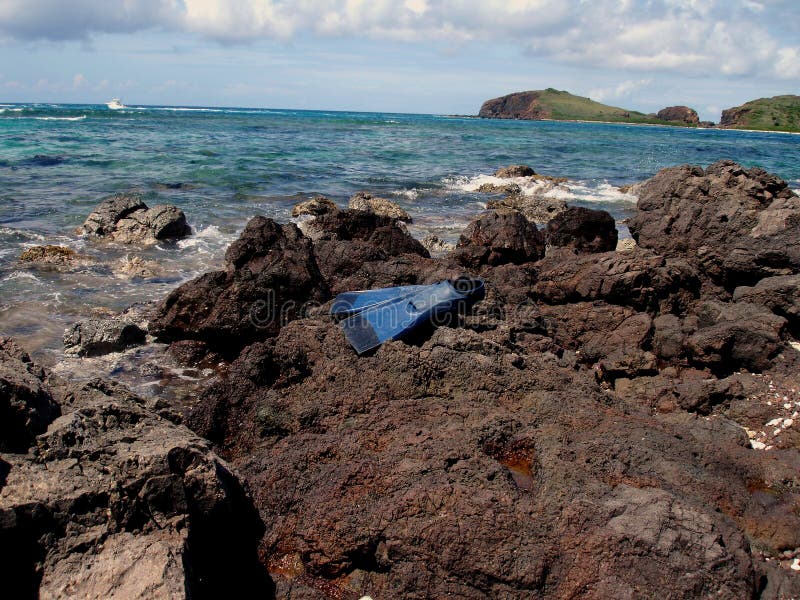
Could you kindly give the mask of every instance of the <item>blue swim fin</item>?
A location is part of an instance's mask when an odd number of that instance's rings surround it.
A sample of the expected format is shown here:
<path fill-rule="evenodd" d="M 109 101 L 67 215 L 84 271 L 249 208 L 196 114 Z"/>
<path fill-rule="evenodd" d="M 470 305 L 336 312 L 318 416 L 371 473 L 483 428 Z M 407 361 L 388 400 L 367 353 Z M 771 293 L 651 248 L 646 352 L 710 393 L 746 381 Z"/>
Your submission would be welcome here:
<path fill-rule="evenodd" d="M 370 308 L 399 300 L 422 290 L 429 286 L 417 285 L 402 286 L 372 290 L 345 292 L 336 296 L 330 310 L 330 314 L 335 317 L 345 317 L 353 315 Z"/>
<path fill-rule="evenodd" d="M 402 338 L 426 323 L 434 325 L 441 324 L 450 316 L 464 311 L 470 306 L 484 297 L 484 282 L 479 279 L 460 278 L 453 281 L 445 281 L 425 286 L 405 286 L 401 288 L 389 288 L 374 291 L 383 293 L 370 296 L 371 299 L 385 298 L 352 313 L 340 323 L 348 340 L 359 355 L 380 346 L 385 341 Z M 338 296 L 333 305 L 340 300 Z M 400 292 L 392 290 L 405 290 Z"/>

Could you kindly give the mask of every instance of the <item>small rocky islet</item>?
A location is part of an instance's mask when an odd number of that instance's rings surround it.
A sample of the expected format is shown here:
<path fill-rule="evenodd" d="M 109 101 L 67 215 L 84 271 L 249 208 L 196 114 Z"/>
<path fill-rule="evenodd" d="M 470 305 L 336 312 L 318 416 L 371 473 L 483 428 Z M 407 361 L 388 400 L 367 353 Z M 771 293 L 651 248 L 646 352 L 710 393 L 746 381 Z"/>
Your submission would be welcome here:
<path fill-rule="evenodd" d="M 800 343 L 800 200 L 778 176 L 722 160 L 705 169 L 693 166 L 669 167 L 636 187 L 637 211 L 628 224 L 636 245 L 620 252 L 614 220 L 605 212 L 566 205 L 539 227 L 512 205 L 478 214 L 453 247 L 431 254 L 387 206 L 365 193 L 347 210 L 319 197 L 297 214 L 301 226 L 254 216 L 225 254 L 225 267 L 182 284 L 159 303 L 108 320 L 114 331 L 83 322 L 72 331 L 74 353 L 88 355 L 121 348 L 103 344 L 106 337 L 123 339 L 122 348 L 148 340 L 169 345 L 171 355 L 193 365 L 212 365 L 216 374 L 190 407 L 173 406 L 158 397 L 141 398 L 111 380 L 68 381 L 39 366 L 11 339 L 0 342 L 0 547 L 16 549 L 0 566 L 11 597 L 165 597 L 390 598 L 655 597 L 786 598 L 800 596 Z M 424 332 L 416 340 L 387 342 L 374 354 L 357 357 L 327 313 L 332 298 L 342 291 L 434 282 L 468 273 L 485 279 L 487 297 L 457 323 Z M 150 238 L 162 230 L 160 213 L 135 219 Z M 109 209 L 113 224 L 130 217 Z M 536 175 L 512 169 L 510 178 Z"/>

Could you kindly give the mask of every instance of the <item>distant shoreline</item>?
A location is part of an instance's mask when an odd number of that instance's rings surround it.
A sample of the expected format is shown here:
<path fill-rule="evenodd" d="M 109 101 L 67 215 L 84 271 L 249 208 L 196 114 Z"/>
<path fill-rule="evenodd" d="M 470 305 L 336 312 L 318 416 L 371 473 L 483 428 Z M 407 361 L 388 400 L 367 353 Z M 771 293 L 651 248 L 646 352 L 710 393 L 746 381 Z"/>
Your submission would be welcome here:
<path fill-rule="evenodd" d="M 776 130 L 766 130 L 720 127 L 716 126 L 712 127 L 691 126 L 677 123 L 673 124 L 647 123 L 616 121 L 587 120 L 569 119 L 533 119 L 511 118 L 483 117 L 476 115 L 460 115 L 449 114 L 445 115 L 437 115 L 446 118 L 460 118 L 493 121 L 547 122 L 585 123 L 590 124 L 595 123 L 617 125 L 625 125 L 649 127 L 678 128 L 694 130 L 725 131 L 733 131 L 758 133 L 800 135 L 800 132 Z"/>

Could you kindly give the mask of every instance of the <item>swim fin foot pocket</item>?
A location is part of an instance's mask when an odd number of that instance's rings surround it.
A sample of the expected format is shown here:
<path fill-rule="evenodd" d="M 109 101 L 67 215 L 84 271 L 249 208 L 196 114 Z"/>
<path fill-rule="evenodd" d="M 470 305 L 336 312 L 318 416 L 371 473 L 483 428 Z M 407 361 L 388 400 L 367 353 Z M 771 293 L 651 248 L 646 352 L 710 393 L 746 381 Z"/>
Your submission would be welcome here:
<path fill-rule="evenodd" d="M 460 277 L 453 280 L 446 280 L 430 285 L 404 286 L 342 293 L 335 298 L 330 311 L 335 318 L 339 318 L 346 337 L 359 355 L 379 347 L 385 341 L 406 337 L 426 324 L 438 325 L 446 322 L 459 314 L 463 314 L 473 305 L 485 297 L 484 283 L 482 279 Z"/>

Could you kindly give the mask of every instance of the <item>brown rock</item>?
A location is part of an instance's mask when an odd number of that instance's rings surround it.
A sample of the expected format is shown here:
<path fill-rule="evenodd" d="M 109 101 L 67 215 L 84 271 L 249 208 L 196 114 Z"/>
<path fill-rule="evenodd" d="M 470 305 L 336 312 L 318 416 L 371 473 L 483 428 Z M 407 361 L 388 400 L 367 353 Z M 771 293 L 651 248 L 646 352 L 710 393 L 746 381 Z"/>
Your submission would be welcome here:
<path fill-rule="evenodd" d="M 589 209 L 580 207 L 571 207 L 561 212 L 548 222 L 545 232 L 545 237 L 548 244 L 554 246 L 571 248 L 577 253 L 589 253 L 604 252 L 615 250 L 617 245 L 618 234 L 613 217 L 606 211 Z"/>
<path fill-rule="evenodd" d="M 498 265 L 508 263 L 519 264 L 536 261 L 544 255 L 544 238 L 540 231 L 519 212 L 510 210 L 486 211 L 471 223 L 464 231 L 459 240 L 455 254 L 456 260 L 466 265 L 476 266 L 481 264 Z"/>
<path fill-rule="evenodd" d="M 362 211 L 402 221 L 411 222 L 411 218 L 405 210 L 401 208 L 398 204 L 387 199 L 374 196 L 368 192 L 358 192 L 351 197 L 348 204 L 348 209 Z"/>
<path fill-rule="evenodd" d="M 699 117 L 696 111 L 686 106 L 673 106 L 662 109 L 656 115 L 658 119 L 668 121 L 679 122 L 687 124 L 699 124 Z"/>
<path fill-rule="evenodd" d="M 752 285 L 762 277 L 791 274 L 800 270 L 800 246 L 796 242 L 800 233 L 800 201 L 784 181 L 758 168 L 746 169 L 730 161 L 719 161 L 706 170 L 688 165 L 661 170 L 657 175 L 643 184 L 639 192 L 638 212 L 629 223 L 630 230 L 639 245 L 670 257 L 683 257 L 695 261 L 706 275 L 730 290 L 741 285 Z"/>
<path fill-rule="evenodd" d="M 493 174 L 499 178 L 528 177 L 535 176 L 536 172 L 530 167 L 526 165 L 509 165 L 511 166 L 500 168 Z"/>
<path fill-rule="evenodd" d="M 340 209 L 329 199 L 323 196 L 317 196 L 309 200 L 299 203 L 292 208 L 292 217 L 297 217 L 303 215 L 309 215 L 316 216 L 336 212 Z"/>

